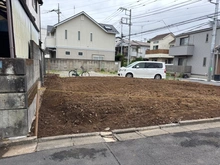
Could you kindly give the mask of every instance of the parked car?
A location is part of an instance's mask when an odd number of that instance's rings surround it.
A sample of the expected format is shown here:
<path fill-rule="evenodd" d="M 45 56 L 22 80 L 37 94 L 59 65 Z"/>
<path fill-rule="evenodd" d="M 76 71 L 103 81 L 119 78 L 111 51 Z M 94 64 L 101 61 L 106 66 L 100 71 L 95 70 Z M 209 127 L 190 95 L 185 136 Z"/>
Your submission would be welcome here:
<path fill-rule="evenodd" d="M 131 64 L 126 67 L 121 67 L 118 71 L 118 76 L 125 77 L 146 78 L 161 79 L 165 79 L 166 77 L 166 69 L 165 64 L 164 62 L 146 61 L 138 61 Z"/>

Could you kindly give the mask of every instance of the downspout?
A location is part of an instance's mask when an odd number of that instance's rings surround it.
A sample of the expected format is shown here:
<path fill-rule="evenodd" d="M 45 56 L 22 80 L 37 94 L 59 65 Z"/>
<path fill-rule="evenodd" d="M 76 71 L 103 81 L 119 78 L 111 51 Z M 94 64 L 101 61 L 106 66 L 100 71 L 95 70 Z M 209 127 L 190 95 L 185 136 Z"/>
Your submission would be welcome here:
<path fill-rule="evenodd" d="M 11 4 L 11 0 L 6 0 L 7 15 L 8 25 L 9 42 L 10 50 L 10 56 L 11 58 L 15 58 L 15 47 L 14 40 L 13 25 L 12 11 Z"/>

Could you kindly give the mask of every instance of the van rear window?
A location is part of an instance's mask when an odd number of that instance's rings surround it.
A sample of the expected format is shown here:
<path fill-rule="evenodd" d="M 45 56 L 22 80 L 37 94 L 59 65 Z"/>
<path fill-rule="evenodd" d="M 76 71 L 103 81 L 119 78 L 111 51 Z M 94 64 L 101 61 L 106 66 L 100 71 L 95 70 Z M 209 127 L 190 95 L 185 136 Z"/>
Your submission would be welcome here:
<path fill-rule="evenodd" d="M 146 68 L 163 68 L 163 67 L 162 63 L 146 63 Z"/>

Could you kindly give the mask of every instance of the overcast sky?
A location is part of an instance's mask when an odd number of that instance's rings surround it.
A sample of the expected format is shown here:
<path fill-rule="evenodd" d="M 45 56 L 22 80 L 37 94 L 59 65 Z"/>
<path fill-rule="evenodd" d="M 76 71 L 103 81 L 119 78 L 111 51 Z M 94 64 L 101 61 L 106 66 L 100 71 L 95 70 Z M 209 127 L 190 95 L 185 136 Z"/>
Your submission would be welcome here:
<path fill-rule="evenodd" d="M 208 0 L 82 0 L 78 1 L 70 0 L 44 0 L 44 4 L 41 7 L 41 19 L 43 29 L 48 25 L 55 25 L 58 21 L 58 15 L 54 12 L 49 12 L 50 10 L 57 9 L 59 3 L 61 14 L 61 21 L 78 13 L 84 11 L 99 23 L 103 23 L 110 24 L 114 25 L 117 30 L 121 33 L 121 28 L 120 19 L 123 17 L 127 17 L 124 12 L 117 10 L 121 7 L 132 10 L 132 34 L 138 33 L 172 24 L 193 18 L 209 14 L 214 13 L 215 9 L 215 5 L 210 3 Z M 159 34 L 171 32 L 178 34 L 187 31 L 196 29 L 198 24 L 198 28 L 205 28 L 209 25 L 205 24 L 212 20 L 208 17 L 207 19 L 182 26 L 176 26 L 171 28 L 167 28 L 162 30 L 136 35 L 132 35 L 132 40 L 147 40 Z M 122 30 L 124 35 L 128 35 L 128 26 L 123 24 Z M 217 0 L 213 0 L 214 3 Z"/>

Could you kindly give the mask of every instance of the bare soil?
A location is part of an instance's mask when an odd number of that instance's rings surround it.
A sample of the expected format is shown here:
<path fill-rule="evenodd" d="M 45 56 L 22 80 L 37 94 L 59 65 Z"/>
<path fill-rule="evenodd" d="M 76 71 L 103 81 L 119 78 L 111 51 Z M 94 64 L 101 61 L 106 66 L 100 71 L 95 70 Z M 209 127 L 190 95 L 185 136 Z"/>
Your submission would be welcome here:
<path fill-rule="evenodd" d="M 43 96 L 43 99 L 39 114 L 39 126 L 38 137 L 43 137 L 77 133 L 103 131 L 107 128 L 114 129 L 118 129 L 134 127 L 140 127 L 171 123 L 176 123 L 182 120 L 209 118 L 218 117 L 220 116 L 220 88 L 216 86 L 181 81 L 161 80 L 156 80 L 129 78 L 109 77 L 88 77 L 66 78 L 61 78 L 57 76 L 50 76 L 46 78 L 45 85 L 47 88 Z"/>

